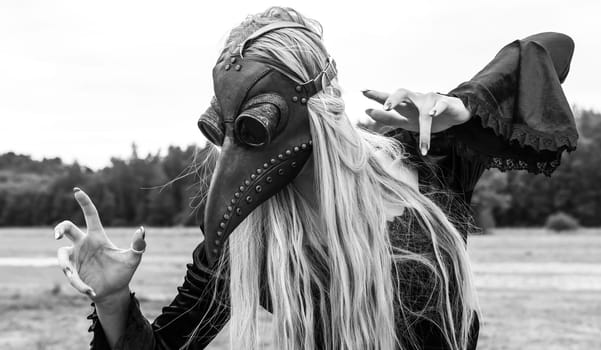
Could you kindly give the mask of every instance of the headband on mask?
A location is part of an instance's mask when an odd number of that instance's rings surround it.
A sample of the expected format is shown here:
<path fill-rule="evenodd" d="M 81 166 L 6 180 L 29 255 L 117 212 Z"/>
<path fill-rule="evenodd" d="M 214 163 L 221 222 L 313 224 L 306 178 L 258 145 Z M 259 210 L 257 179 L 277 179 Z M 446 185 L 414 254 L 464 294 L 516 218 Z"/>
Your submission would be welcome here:
<path fill-rule="evenodd" d="M 264 26 L 260 28 L 246 38 L 243 42 L 238 45 L 239 55 L 243 59 L 243 52 L 248 43 L 249 43 L 261 36 L 266 34 L 266 33 L 280 29 L 287 28 L 295 28 L 308 31 L 317 34 L 305 26 L 301 24 L 293 22 L 275 22 Z"/>
<path fill-rule="evenodd" d="M 291 22 L 275 22 L 259 29 L 246 38 L 234 51 L 224 50 L 213 70 L 213 76 L 215 96 L 209 108 L 200 118 L 198 124 L 205 137 L 222 148 L 212 177 L 204 212 L 203 227 L 208 260 L 213 263 L 217 260 L 229 235 L 253 210 L 289 184 L 298 174 L 311 155 L 312 145 L 307 104 L 309 99 L 330 84 L 337 74 L 335 61 L 328 57 L 322 70 L 311 79 L 303 82 L 282 63 L 243 52 L 253 41 L 270 32 L 286 28 L 315 32 L 300 24 Z"/>
<path fill-rule="evenodd" d="M 325 67 L 313 78 L 299 85 L 308 92 L 307 93 L 310 97 L 322 90 L 336 77 L 337 73 L 336 64 L 333 58 L 328 56 Z M 293 28 L 301 30 L 305 30 L 316 35 L 321 38 L 321 36 L 302 24 L 282 21 L 283 22 L 275 22 L 260 28 L 249 36 L 241 43 L 237 47 L 237 53 L 240 58 L 244 58 L 244 49 L 253 41 L 266 34 L 273 31 L 286 28 Z M 284 73 L 293 76 L 296 75 L 281 63 L 268 60 L 261 57 L 254 57 L 254 59 L 272 65 Z M 324 76 L 327 80 L 323 80 Z"/>

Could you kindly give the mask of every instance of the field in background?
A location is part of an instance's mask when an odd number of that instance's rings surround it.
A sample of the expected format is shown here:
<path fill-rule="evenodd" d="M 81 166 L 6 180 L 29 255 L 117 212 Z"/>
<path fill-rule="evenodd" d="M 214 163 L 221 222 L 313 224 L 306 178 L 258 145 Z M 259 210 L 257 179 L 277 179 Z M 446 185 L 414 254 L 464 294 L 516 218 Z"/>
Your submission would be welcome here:
<path fill-rule="evenodd" d="M 549 234 L 542 230 L 512 230 L 496 230 L 494 235 L 470 237 L 469 245 L 483 316 L 478 350 L 507 349 L 601 349 L 601 230 L 582 230 L 572 234 Z M 89 301 L 73 292 L 59 268 L 55 264 L 55 252 L 58 247 L 66 245 L 67 241 L 54 241 L 51 228 L 24 229 L 0 229 L 0 343 L 0 349 L 50 349 L 73 350 L 86 349 L 90 339 L 87 329 L 89 324 L 85 317 L 90 312 Z M 197 229 L 150 229 L 146 233 L 148 248 L 132 286 L 142 300 L 142 309 L 151 320 L 176 292 L 176 288 L 181 282 L 193 248 L 200 239 Z M 128 246 L 133 229 L 109 229 L 108 234 L 122 247 Z M 214 350 L 227 348 L 227 332 L 222 332 L 210 348 Z M 263 317 L 266 329 L 270 318 L 266 313 Z"/>

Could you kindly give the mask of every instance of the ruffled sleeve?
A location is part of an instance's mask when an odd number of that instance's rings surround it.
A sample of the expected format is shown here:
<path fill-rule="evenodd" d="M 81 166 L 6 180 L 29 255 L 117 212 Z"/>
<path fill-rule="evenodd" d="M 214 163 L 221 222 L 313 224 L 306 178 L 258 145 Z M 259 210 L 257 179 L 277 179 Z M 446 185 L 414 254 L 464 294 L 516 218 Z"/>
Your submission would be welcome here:
<path fill-rule="evenodd" d="M 215 272 L 209 266 L 202 243 L 194 250 L 193 263 L 187 265 L 187 270 L 184 282 L 178 289 L 178 294 L 170 304 L 162 309 L 161 313 L 152 324 L 143 316 L 137 299 L 132 292 L 125 331 L 112 350 L 136 349 L 141 350 L 173 350 L 180 349 L 194 335 L 189 348 L 193 350 L 204 349 L 217 335 L 228 321 L 230 316 L 229 301 L 229 281 L 222 276 L 216 276 Z M 111 350 L 97 315 L 94 304 L 92 303 L 93 311 L 88 317 L 92 322 L 89 331 L 93 333 L 93 338 L 90 345 L 92 350 Z"/>
<path fill-rule="evenodd" d="M 473 117 L 468 122 L 432 135 L 430 151 L 425 157 L 421 155 L 417 146 L 419 134 L 401 129 L 397 129 L 385 134 L 400 141 L 405 147 L 410 161 L 418 170 L 422 192 L 450 192 L 454 195 L 447 199 L 443 195 L 437 202 L 450 213 L 464 212 L 470 202 L 474 188 L 486 168 L 497 168 L 501 170 L 526 170 L 533 173 L 549 175 L 559 166 L 562 152 L 575 150 L 578 137 L 572 112 L 561 87 L 569 71 L 574 45 L 570 37 L 557 33 L 541 33 L 511 43 L 503 48 L 489 64 L 472 79 L 462 84 L 447 94 L 461 99 Z"/>
<path fill-rule="evenodd" d="M 559 166 L 561 155 L 564 151 L 573 151 L 576 147 L 578 136 L 573 115 L 562 89 L 561 84 L 567 76 L 575 44 L 568 36 L 557 33 L 541 33 L 511 43 L 503 48 L 489 64 L 472 79 L 463 83 L 448 94 L 460 98 L 474 117 L 469 122 L 451 129 L 466 154 L 473 157 L 478 157 L 488 167 L 494 167 L 503 170 L 521 169 L 549 175 Z"/>

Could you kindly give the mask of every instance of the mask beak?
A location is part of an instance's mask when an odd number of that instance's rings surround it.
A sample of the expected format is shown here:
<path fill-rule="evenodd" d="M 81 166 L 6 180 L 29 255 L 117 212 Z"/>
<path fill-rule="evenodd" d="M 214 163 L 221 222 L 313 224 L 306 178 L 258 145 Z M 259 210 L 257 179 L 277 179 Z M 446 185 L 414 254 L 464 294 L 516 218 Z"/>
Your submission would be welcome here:
<path fill-rule="evenodd" d="M 212 178 L 205 209 L 204 220 L 205 246 L 209 262 L 213 264 L 219 259 L 228 237 L 234 230 L 252 211 L 287 185 L 296 177 L 310 156 L 312 145 L 311 141 L 279 147 L 280 153 L 272 153 L 270 149 L 262 148 L 254 148 L 233 143 L 232 138 L 226 137 L 215 169 Z"/>

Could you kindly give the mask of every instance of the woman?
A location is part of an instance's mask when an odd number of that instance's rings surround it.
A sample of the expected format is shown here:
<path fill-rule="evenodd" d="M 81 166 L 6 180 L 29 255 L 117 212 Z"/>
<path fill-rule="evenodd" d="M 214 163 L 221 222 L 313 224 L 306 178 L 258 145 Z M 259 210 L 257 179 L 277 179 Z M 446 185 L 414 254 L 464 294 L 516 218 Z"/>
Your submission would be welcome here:
<path fill-rule="evenodd" d="M 231 346 L 235 349 L 258 349 L 258 310 L 261 306 L 272 312 L 275 349 L 475 349 L 478 331 L 477 304 L 465 243 L 467 232 L 463 204 L 469 201 L 474 184 L 486 166 L 507 167 L 511 164 L 537 172 L 551 172 L 563 150 L 575 148 L 575 128 L 559 83 L 566 76 L 572 52 L 552 51 L 572 44 L 567 36 L 546 34 L 510 44 L 481 73 L 449 94 L 419 94 L 404 89 L 390 95 L 369 90 L 363 94 L 384 104 L 384 111 L 367 111 L 374 118 L 406 129 L 383 137 L 355 128 L 346 116 L 336 76 L 336 67 L 322 43 L 320 24 L 290 9 L 271 8 L 234 28 L 213 71 L 215 98 L 198 123 L 205 136 L 216 145 L 216 162 L 203 214 L 204 241 L 196 248 L 184 282 L 174 300 L 151 325 L 142 315 L 129 284 L 145 247 L 143 227 L 134 234 L 131 249 L 117 249 L 106 236 L 92 202 L 84 192 L 75 188 L 75 197 L 83 209 L 88 229 L 85 234 L 68 221 L 56 226 L 56 237 L 68 236 L 75 245 L 59 249 L 59 261 L 72 285 L 95 300 L 92 349 L 203 349 L 230 319 Z M 422 190 L 439 193 L 430 197 L 419 193 L 418 178 Z M 430 125 L 435 134 L 430 146 Z M 527 76 L 535 71 L 537 82 Z"/>

